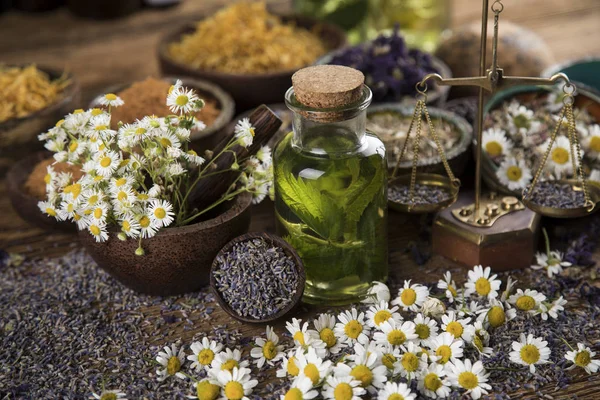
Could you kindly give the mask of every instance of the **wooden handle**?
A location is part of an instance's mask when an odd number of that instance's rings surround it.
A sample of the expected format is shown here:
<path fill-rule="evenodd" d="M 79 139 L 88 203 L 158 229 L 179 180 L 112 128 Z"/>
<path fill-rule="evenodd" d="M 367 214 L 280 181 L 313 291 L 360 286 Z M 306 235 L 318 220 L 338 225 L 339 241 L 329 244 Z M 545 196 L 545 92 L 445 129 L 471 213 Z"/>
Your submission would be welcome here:
<path fill-rule="evenodd" d="M 272 137 L 282 125 L 282 121 L 265 105 L 261 105 L 253 111 L 249 117 L 251 123 L 255 130 L 255 134 L 252 145 L 246 148 L 242 146 L 238 145 L 233 148 L 237 156 L 238 160 L 256 154 L 261 147 L 267 144 Z M 195 208 L 201 210 L 209 206 L 222 197 L 237 178 L 241 172 L 237 171 L 228 171 L 230 172 L 210 176 L 201 180 L 192 191 L 188 199 L 190 208 Z M 228 169 L 234 161 L 234 157 L 232 153 L 228 152 L 221 155 L 215 162 L 216 168 L 214 171 Z M 212 152 L 215 156 L 221 152 L 227 145 L 235 133 L 233 132 L 219 143 Z"/>

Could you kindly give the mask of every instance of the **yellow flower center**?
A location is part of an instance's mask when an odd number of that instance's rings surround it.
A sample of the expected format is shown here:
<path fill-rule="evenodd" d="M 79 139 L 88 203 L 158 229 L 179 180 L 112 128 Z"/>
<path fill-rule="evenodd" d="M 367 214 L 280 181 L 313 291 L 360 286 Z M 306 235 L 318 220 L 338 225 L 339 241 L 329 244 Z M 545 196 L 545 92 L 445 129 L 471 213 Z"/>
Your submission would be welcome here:
<path fill-rule="evenodd" d="M 320 338 L 326 345 L 329 348 L 333 347 L 337 343 L 337 339 L 332 329 L 328 328 L 325 328 L 321 330 L 319 334 Z"/>
<path fill-rule="evenodd" d="M 503 154 L 503 148 L 501 144 L 496 141 L 491 141 L 486 144 L 485 148 L 487 153 L 492 157 L 497 157 Z"/>
<path fill-rule="evenodd" d="M 353 339 L 357 339 L 361 333 L 362 333 L 363 329 L 362 325 L 356 320 L 351 320 L 345 325 L 344 330 L 345 334 L 350 338 Z"/>
<path fill-rule="evenodd" d="M 100 165 L 104 168 L 106 168 L 110 166 L 112 162 L 112 160 L 110 157 L 106 156 L 103 156 L 100 161 Z"/>
<path fill-rule="evenodd" d="M 199 400 L 216 400 L 219 396 L 221 388 L 217 385 L 212 384 L 207 380 L 203 380 L 197 384 L 196 388 L 197 396 Z"/>
<path fill-rule="evenodd" d="M 513 117 L 513 121 L 516 126 L 520 128 L 527 128 L 530 126 L 529 119 L 526 115 L 523 114 L 519 114 Z"/>
<path fill-rule="evenodd" d="M 138 135 L 142 135 L 146 133 L 148 131 L 145 128 L 139 127 L 135 130 L 135 134 Z"/>
<path fill-rule="evenodd" d="M 391 370 L 394 369 L 394 364 L 395 364 L 397 360 L 395 356 L 393 354 L 387 353 L 382 356 L 382 362 L 387 368 Z"/>
<path fill-rule="evenodd" d="M 214 352 L 210 349 L 202 349 L 198 354 L 198 362 L 203 365 L 210 365 L 214 358 Z"/>
<path fill-rule="evenodd" d="M 415 327 L 415 333 L 418 335 L 419 339 L 428 339 L 430 335 L 430 328 L 425 324 L 417 324 Z"/>
<path fill-rule="evenodd" d="M 438 363 L 442 364 L 446 364 L 450 359 L 452 355 L 452 351 L 450 346 L 446 345 L 440 345 L 436 350 L 436 356 L 441 357 L 438 361 Z"/>
<path fill-rule="evenodd" d="M 99 125 L 95 127 L 95 130 L 98 131 L 103 131 L 109 129 L 107 125 Z"/>
<path fill-rule="evenodd" d="M 379 310 L 374 316 L 374 321 L 377 326 L 391 318 L 391 313 L 387 310 Z"/>
<path fill-rule="evenodd" d="M 137 198 L 142 201 L 150 199 L 148 195 L 144 193 L 141 193 L 137 195 Z"/>
<path fill-rule="evenodd" d="M 406 335 L 401 331 L 396 329 L 391 331 L 387 334 L 387 339 L 388 341 L 391 345 L 398 346 L 402 344 L 406 341 Z"/>
<path fill-rule="evenodd" d="M 560 165 L 567 163 L 569 160 L 569 153 L 567 149 L 560 147 L 556 147 L 552 152 L 551 156 L 553 161 L 557 164 L 562 164 Z"/>
<path fill-rule="evenodd" d="M 142 216 L 139 221 L 141 227 L 143 228 L 147 228 L 150 224 L 150 219 L 146 216 Z"/>
<path fill-rule="evenodd" d="M 303 371 L 305 376 L 309 378 L 313 383 L 313 385 L 317 385 L 320 379 L 320 374 L 318 369 L 315 365 L 315 364 L 310 363 L 305 366 L 305 367 Z"/>
<path fill-rule="evenodd" d="M 91 111 L 91 115 L 93 116 L 97 116 L 103 113 L 103 110 L 99 108 L 93 108 Z"/>
<path fill-rule="evenodd" d="M 172 146 L 172 142 L 167 138 L 163 138 L 165 137 L 161 138 L 160 137 L 159 141 L 162 146 L 166 148 Z"/>
<path fill-rule="evenodd" d="M 80 114 L 84 112 L 84 110 L 82 109 L 75 109 L 73 112 L 73 114 Z"/>
<path fill-rule="evenodd" d="M 284 395 L 284 400 L 303 400 L 303 394 L 301 390 L 297 388 L 292 388 Z"/>
<path fill-rule="evenodd" d="M 464 329 L 461 323 L 460 323 L 456 321 L 451 321 L 446 327 L 446 332 L 448 332 L 452 334 L 455 338 L 459 338 L 462 336 Z"/>
<path fill-rule="evenodd" d="M 502 307 L 500 306 L 492 306 L 488 312 L 488 320 L 491 326 L 495 328 L 496 328 L 504 324 L 506 320 L 506 315 Z"/>
<path fill-rule="evenodd" d="M 515 302 L 516 307 L 523 311 L 527 311 L 531 310 L 535 307 L 536 301 L 532 297 L 527 295 L 523 295 L 517 299 L 516 304 Z"/>
<path fill-rule="evenodd" d="M 113 101 L 117 99 L 117 96 L 116 95 L 112 93 L 109 93 L 105 95 L 105 99 L 109 101 Z"/>
<path fill-rule="evenodd" d="M 290 375 L 294 376 L 298 376 L 300 371 L 295 362 L 295 357 L 290 357 L 287 364 L 287 373 Z"/>
<path fill-rule="evenodd" d="M 102 218 L 103 212 L 102 208 L 96 208 L 93 213 L 95 218 L 98 219 Z"/>
<path fill-rule="evenodd" d="M 122 222 L 122 227 L 123 231 L 128 232 L 131 230 L 131 226 L 129 222 L 125 220 L 125 221 Z"/>
<path fill-rule="evenodd" d="M 252 137 L 253 137 L 255 136 L 255 132 L 254 128 L 250 128 L 249 131 Z"/>
<path fill-rule="evenodd" d="M 230 359 L 221 365 L 221 370 L 227 370 L 231 372 L 233 369 L 234 368 L 239 368 L 239 364 L 237 360 L 233 359 Z"/>
<path fill-rule="evenodd" d="M 120 191 L 117 196 L 117 198 L 119 201 L 123 201 L 127 199 L 128 196 L 126 192 L 124 191 Z"/>
<path fill-rule="evenodd" d="M 433 392 L 437 391 L 442 385 L 442 383 L 438 376 L 435 373 L 431 372 L 426 375 L 424 379 L 424 387 L 429 390 Z"/>
<path fill-rule="evenodd" d="M 302 331 L 298 331 L 293 335 L 293 339 L 303 346 L 305 345 L 305 341 L 303 332 Z"/>
<path fill-rule="evenodd" d="M 507 168 L 506 175 L 509 180 L 515 182 L 520 180 L 522 176 L 522 171 L 520 167 L 515 165 L 514 165 Z"/>
<path fill-rule="evenodd" d="M 52 178 L 50 174 L 46 174 L 44 178 L 44 182 L 47 184 L 50 184 Z"/>
<path fill-rule="evenodd" d="M 401 395 L 397 393 L 394 393 L 387 397 L 387 400 L 404 400 L 404 397 Z"/>
<path fill-rule="evenodd" d="M 581 367 L 585 367 L 589 365 L 591 363 L 591 359 L 590 354 L 588 351 L 584 350 L 577 353 L 574 359 L 575 364 Z"/>
<path fill-rule="evenodd" d="M 99 236 L 101 232 L 100 228 L 96 225 L 91 225 L 90 228 L 89 227 L 91 233 L 95 236 Z"/>
<path fill-rule="evenodd" d="M 101 181 L 104 178 L 100 175 L 98 175 L 94 177 L 94 181 L 97 182 Z"/>
<path fill-rule="evenodd" d="M 98 196 L 99 195 L 93 195 L 89 197 L 88 202 L 91 205 L 95 205 L 99 199 Z"/>
<path fill-rule="evenodd" d="M 73 216 L 73 217 L 75 221 L 79 221 L 82 217 L 78 214 L 76 212 Z"/>
<path fill-rule="evenodd" d="M 75 152 L 77 150 L 78 146 L 78 142 L 74 141 L 72 141 L 69 146 L 69 151 L 71 152 Z"/>
<path fill-rule="evenodd" d="M 407 372 L 414 372 L 418 369 L 419 365 L 419 360 L 417 356 L 413 353 L 407 352 L 402 356 L 402 360 L 401 361 L 402 365 Z"/>
<path fill-rule="evenodd" d="M 351 370 L 350 375 L 354 377 L 357 380 L 361 382 L 361 386 L 365 388 L 371 385 L 373 377 L 372 371 L 368 367 L 364 365 L 357 365 Z"/>
<path fill-rule="evenodd" d="M 74 209 L 74 206 L 71 202 L 69 205 L 68 203 L 67 210 L 70 213 L 72 213 Z"/>
<path fill-rule="evenodd" d="M 156 218 L 160 219 L 164 219 L 166 216 L 166 212 L 164 208 L 159 207 L 154 210 L 154 214 Z"/>
<path fill-rule="evenodd" d="M 475 389 L 478 385 L 478 376 L 473 373 L 469 371 L 465 371 L 465 372 L 460 373 L 458 377 L 458 382 L 460 386 L 468 390 Z"/>
<path fill-rule="evenodd" d="M 343 383 L 338 384 L 334 390 L 334 399 L 337 400 L 352 400 L 353 396 L 353 389 L 351 385 L 345 382 Z"/>
<path fill-rule="evenodd" d="M 478 335 L 475 335 L 473 339 L 473 344 L 481 353 L 483 350 L 483 343 L 481 339 Z"/>
<path fill-rule="evenodd" d="M 125 178 L 120 178 L 115 181 L 115 183 L 116 187 L 120 187 L 127 183 L 127 179 Z"/>
<path fill-rule="evenodd" d="M 520 351 L 520 356 L 523 361 L 528 364 L 534 364 L 539 361 L 540 357 L 540 353 L 538 349 L 535 345 L 529 344 L 527 344 L 522 347 Z"/>
<path fill-rule="evenodd" d="M 241 400 L 244 396 L 244 390 L 242 384 L 236 381 L 229 381 L 225 386 L 224 391 L 225 397 L 229 400 Z"/>
<path fill-rule="evenodd" d="M 170 375 L 174 375 L 181 370 L 181 363 L 178 357 L 174 356 L 173 356 L 168 360 L 167 367 L 167 374 Z"/>
<path fill-rule="evenodd" d="M 55 210 L 53 208 L 47 207 L 45 211 L 49 216 L 55 217 L 57 214 Z"/>
<path fill-rule="evenodd" d="M 175 102 L 178 106 L 182 107 L 188 104 L 189 100 L 188 96 L 184 95 L 180 95 L 176 98 Z"/>
<path fill-rule="evenodd" d="M 101 395 L 100 400 L 117 400 L 117 395 L 114 393 L 105 393 Z"/>
<path fill-rule="evenodd" d="M 491 285 L 488 279 L 484 278 L 485 277 L 481 277 L 476 281 L 475 286 L 475 288 L 478 294 L 482 296 L 486 296 L 490 293 L 491 289 Z"/>
<path fill-rule="evenodd" d="M 452 295 L 453 297 L 457 297 L 457 295 L 458 295 L 456 290 L 452 285 L 448 285 L 448 289 Z"/>
<path fill-rule="evenodd" d="M 594 151 L 596 152 L 600 152 L 600 137 L 596 136 L 593 136 L 590 141 L 589 143 L 589 147 Z"/>
<path fill-rule="evenodd" d="M 411 288 L 406 288 L 408 289 L 404 289 L 401 295 L 401 300 L 403 304 L 409 306 L 414 304 L 416 300 L 416 294 L 415 290 Z"/>
<path fill-rule="evenodd" d="M 263 352 L 263 356 L 268 360 L 272 360 L 277 354 L 277 350 L 275 344 L 271 341 L 267 341 L 264 345 L 262 351 Z"/>

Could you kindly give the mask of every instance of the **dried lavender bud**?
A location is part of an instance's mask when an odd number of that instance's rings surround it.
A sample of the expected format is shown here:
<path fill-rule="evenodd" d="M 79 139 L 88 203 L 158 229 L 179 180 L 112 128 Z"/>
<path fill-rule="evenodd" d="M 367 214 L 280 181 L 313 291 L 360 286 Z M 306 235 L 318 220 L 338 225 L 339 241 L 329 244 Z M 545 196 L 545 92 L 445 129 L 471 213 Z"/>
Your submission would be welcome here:
<path fill-rule="evenodd" d="M 230 307 L 240 316 L 260 320 L 276 314 L 290 304 L 297 290 L 299 278 L 298 273 L 293 259 L 285 254 L 283 248 L 272 246 L 260 237 L 234 244 L 230 251 L 217 257 L 216 267 L 213 272 L 216 282 L 216 288 Z"/>
<path fill-rule="evenodd" d="M 554 181 L 545 181 L 537 183 L 531 196 L 531 201 L 534 203 L 542 206 L 567 209 L 583 207 L 585 204 L 585 197 L 583 191 L 579 190 L 574 190 L 571 185 Z"/>
<path fill-rule="evenodd" d="M 416 184 L 414 194 L 414 204 L 437 204 L 450 198 L 450 194 L 442 188 L 434 186 Z M 388 189 L 388 200 L 404 204 L 411 204 L 410 186 L 390 185 Z"/>

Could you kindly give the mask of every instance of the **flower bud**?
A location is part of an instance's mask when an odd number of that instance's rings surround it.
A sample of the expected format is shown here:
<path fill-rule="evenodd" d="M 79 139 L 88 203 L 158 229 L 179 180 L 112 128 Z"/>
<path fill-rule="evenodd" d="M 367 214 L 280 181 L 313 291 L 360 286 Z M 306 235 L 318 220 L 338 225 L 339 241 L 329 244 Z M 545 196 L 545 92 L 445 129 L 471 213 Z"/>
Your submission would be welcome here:
<path fill-rule="evenodd" d="M 443 302 L 436 298 L 428 297 L 424 302 L 422 308 L 422 313 L 427 316 L 438 318 L 442 316 L 446 312 L 446 308 Z"/>
<path fill-rule="evenodd" d="M 389 302 L 390 298 L 391 298 L 390 291 L 388 287 L 385 283 L 374 281 L 369 289 L 368 293 L 366 298 L 362 300 L 363 303 L 372 304 L 377 304 L 381 301 Z"/>
<path fill-rule="evenodd" d="M 135 254 L 138 256 L 142 256 L 146 254 L 145 253 L 144 249 L 140 246 L 135 250 Z"/>
<path fill-rule="evenodd" d="M 126 234 L 122 232 L 119 232 L 117 236 L 119 240 L 124 241 L 128 240 L 127 239 Z"/>

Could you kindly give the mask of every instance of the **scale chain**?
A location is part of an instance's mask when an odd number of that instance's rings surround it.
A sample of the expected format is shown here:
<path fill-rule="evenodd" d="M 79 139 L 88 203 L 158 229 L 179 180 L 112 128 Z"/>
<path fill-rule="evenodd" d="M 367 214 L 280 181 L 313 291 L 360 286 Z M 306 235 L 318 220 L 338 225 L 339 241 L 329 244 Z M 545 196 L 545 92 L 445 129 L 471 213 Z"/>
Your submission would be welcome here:
<path fill-rule="evenodd" d="M 439 156 L 450 179 L 454 185 L 460 185 L 460 181 L 454 175 L 447 160 L 447 158 L 441 144 L 438 136 L 426 107 L 424 107 L 424 111 L 427 122 L 431 133 L 435 141 Z"/>
<path fill-rule="evenodd" d="M 409 212 L 415 204 L 414 194 L 415 195 L 416 178 L 419 155 L 421 134 L 422 130 L 422 115 L 423 109 L 427 110 L 425 105 L 424 100 L 419 100 L 417 104 L 420 110 L 417 122 L 415 142 L 413 144 L 413 160 L 411 174 L 411 178 L 409 192 Z"/>

